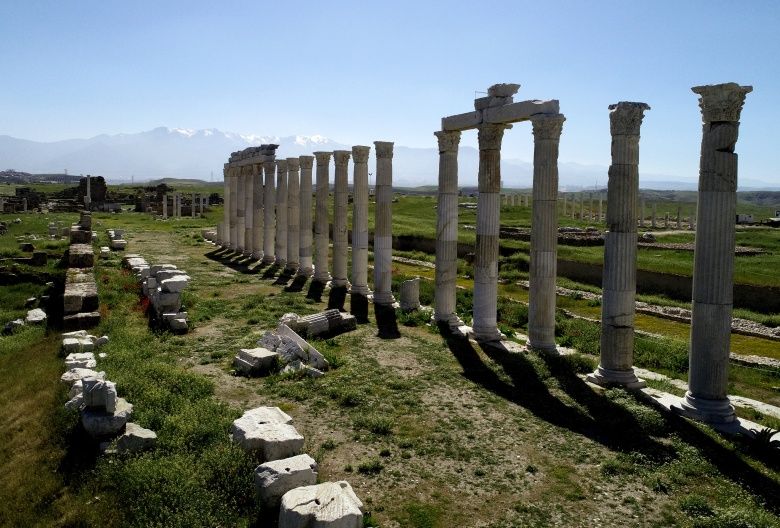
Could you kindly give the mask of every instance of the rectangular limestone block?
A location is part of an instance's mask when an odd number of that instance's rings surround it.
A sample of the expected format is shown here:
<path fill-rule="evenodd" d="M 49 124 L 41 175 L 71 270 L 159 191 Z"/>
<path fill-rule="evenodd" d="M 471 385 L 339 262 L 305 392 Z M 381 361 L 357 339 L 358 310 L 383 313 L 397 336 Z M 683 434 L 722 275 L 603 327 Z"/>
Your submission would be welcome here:
<path fill-rule="evenodd" d="M 74 244 L 72 243 L 69 248 L 68 253 L 68 265 L 72 268 L 90 268 L 94 266 L 94 252 L 92 246 L 89 244 Z"/>
<path fill-rule="evenodd" d="M 308 486 L 317 484 L 318 466 L 315 460 L 307 454 L 303 454 L 292 457 L 264 463 L 256 468 L 254 474 L 255 488 L 262 504 L 269 508 L 275 508 L 279 503 L 283 495 L 293 489 L 303 486 Z"/>

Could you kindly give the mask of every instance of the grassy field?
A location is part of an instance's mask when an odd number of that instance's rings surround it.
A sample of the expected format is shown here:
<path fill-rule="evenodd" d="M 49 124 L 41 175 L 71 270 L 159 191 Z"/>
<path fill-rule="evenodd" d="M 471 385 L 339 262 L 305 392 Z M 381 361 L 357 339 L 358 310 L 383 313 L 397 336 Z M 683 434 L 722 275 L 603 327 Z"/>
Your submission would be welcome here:
<path fill-rule="evenodd" d="M 401 339 L 379 340 L 373 320 L 352 333 L 313 343 L 335 367 L 320 379 L 275 375 L 261 380 L 233 377 L 230 362 L 238 348 L 249 346 L 285 312 L 312 313 L 324 305 L 305 300 L 302 293 L 287 292 L 236 261 L 222 261 L 200 237 L 199 229 L 220 217 L 217 210 L 209 218 L 155 221 L 143 214 L 95 215 L 95 229 L 125 227 L 131 250 L 153 262 L 173 262 L 194 277 L 184 301 L 195 328 L 184 337 L 150 332 L 132 278 L 120 269 L 118 256 L 101 262 L 96 269 L 104 319 L 96 331 L 111 336 L 101 368 L 136 409 L 134 421 L 159 432 L 159 445 L 149 453 L 124 457 L 95 457 L 88 440 L 79 433 L 72 416 L 60 410 L 66 395 L 57 380 L 63 369 L 56 333 L 31 328 L 0 341 L 0 526 L 274 526 L 271 515 L 255 505 L 250 474 L 257 461 L 232 446 L 227 435 L 230 422 L 248 407 L 276 404 L 292 415 L 310 453 L 320 464 L 320 480 L 347 479 L 371 512 L 367 525 L 384 527 L 542 526 L 780 526 L 780 464 L 740 440 L 724 438 L 690 422 L 661 415 L 622 390 L 594 391 L 577 376 L 594 367 L 599 326 L 559 316 L 559 340 L 583 352 L 563 360 L 475 348 L 468 344 L 445 341 L 419 317 L 400 316 Z M 637 362 L 677 376 L 684 374 L 684 341 L 673 337 L 637 342 Z M 521 289 L 504 285 L 499 310 L 502 329 L 522 331 L 527 317 Z M 21 312 L 24 298 L 38 291 L 33 283 L 4 290 L 2 301 L 9 316 Z M 427 269 L 397 265 L 395 284 L 406 274 L 425 274 Z M 598 308 L 572 298 L 566 309 L 588 311 Z M 459 309 L 466 315 L 470 305 L 470 292 L 459 293 Z M 732 369 L 735 393 L 748 380 Z M 426 282 L 420 295 L 429 303 L 433 287 Z"/>

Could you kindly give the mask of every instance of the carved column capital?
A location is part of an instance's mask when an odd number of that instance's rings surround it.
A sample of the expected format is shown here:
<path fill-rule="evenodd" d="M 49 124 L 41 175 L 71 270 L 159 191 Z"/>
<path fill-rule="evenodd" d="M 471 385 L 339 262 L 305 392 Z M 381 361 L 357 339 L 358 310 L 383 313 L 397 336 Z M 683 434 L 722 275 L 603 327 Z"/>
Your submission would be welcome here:
<path fill-rule="evenodd" d="M 295 158 L 291 157 L 286 159 L 287 163 L 288 170 L 292 172 L 296 172 L 299 171 L 300 165 L 300 163 L 299 158 L 295 157 Z"/>
<path fill-rule="evenodd" d="M 640 128 L 644 115 L 644 111 L 650 109 L 649 105 L 639 102 L 623 102 L 615 104 L 609 105 L 610 115 L 610 128 L 612 136 L 640 136 Z"/>
<path fill-rule="evenodd" d="M 287 172 L 288 168 L 286 159 L 282 160 L 276 160 L 276 166 L 278 171 L 281 172 Z"/>
<path fill-rule="evenodd" d="M 393 142 L 375 141 L 374 144 L 377 158 L 393 158 L 393 148 L 394 144 Z"/>
<path fill-rule="evenodd" d="M 460 139 L 461 139 L 461 131 L 438 131 L 434 133 L 438 140 L 439 153 L 449 152 L 453 152 L 457 153 Z"/>
<path fill-rule="evenodd" d="M 352 146 L 352 156 L 355 164 L 363 164 L 367 163 L 370 151 L 370 147 L 366 146 Z"/>
<path fill-rule="evenodd" d="M 303 156 L 299 156 L 299 158 L 300 168 L 305 170 L 306 169 L 312 169 L 314 160 L 314 156 L 313 156 L 301 155 Z"/>
<path fill-rule="evenodd" d="M 504 124 L 481 124 L 478 129 L 478 142 L 480 150 L 500 150 L 504 131 L 509 127 Z"/>
<path fill-rule="evenodd" d="M 332 152 L 319 151 L 313 153 L 316 159 L 317 165 L 325 165 L 329 164 Z"/>
<path fill-rule="evenodd" d="M 531 117 L 533 133 L 536 140 L 559 140 L 562 131 L 562 127 L 565 117 L 561 114 L 538 114 Z"/>
<path fill-rule="evenodd" d="M 721 84 L 697 86 L 692 88 L 693 92 L 700 95 L 699 102 L 704 122 L 739 122 L 741 111 L 747 94 L 753 91 L 753 86 L 741 86 L 734 82 Z"/>
<path fill-rule="evenodd" d="M 346 166 L 349 161 L 351 153 L 350 151 L 342 150 L 338 150 L 333 152 L 335 165 L 338 166 Z"/>

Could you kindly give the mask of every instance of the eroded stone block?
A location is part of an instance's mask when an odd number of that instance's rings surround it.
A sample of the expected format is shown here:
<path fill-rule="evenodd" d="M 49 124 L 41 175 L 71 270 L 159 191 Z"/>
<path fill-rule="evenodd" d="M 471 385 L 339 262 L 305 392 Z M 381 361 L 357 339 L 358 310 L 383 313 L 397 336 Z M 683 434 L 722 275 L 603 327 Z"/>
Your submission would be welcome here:
<path fill-rule="evenodd" d="M 292 457 L 264 463 L 255 469 L 254 477 L 256 490 L 262 504 L 269 508 L 275 508 L 279 503 L 283 495 L 294 488 L 313 485 L 317 483 L 318 466 L 315 460 L 307 454 L 303 454 Z"/>
<path fill-rule="evenodd" d="M 319 528 L 362 528 L 363 522 L 363 505 L 347 482 L 328 482 L 316 485 L 300 487 L 289 491 L 282 497 L 279 516 L 278 528 L 307 528 L 315 526 Z"/>

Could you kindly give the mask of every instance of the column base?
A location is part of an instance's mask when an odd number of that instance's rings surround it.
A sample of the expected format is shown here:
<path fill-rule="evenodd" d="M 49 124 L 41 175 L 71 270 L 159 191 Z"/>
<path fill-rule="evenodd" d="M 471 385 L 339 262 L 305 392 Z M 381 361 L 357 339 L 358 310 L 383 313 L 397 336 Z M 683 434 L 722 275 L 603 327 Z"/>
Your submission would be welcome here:
<path fill-rule="evenodd" d="M 368 323 L 368 298 L 364 293 L 353 291 L 351 292 L 350 303 L 350 312 L 356 319 L 357 323 Z"/>
<path fill-rule="evenodd" d="M 592 373 L 587 375 L 586 380 L 591 383 L 606 387 L 619 385 L 628 389 L 637 389 L 644 388 L 647 384 L 642 380 L 638 379 L 635 374 L 633 369 L 627 370 L 618 370 L 606 369 L 600 366 Z"/>
<path fill-rule="evenodd" d="M 276 260 L 274 255 L 269 255 L 265 254 L 263 257 L 262 262 L 265 264 L 271 264 L 275 262 Z"/>
<path fill-rule="evenodd" d="M 299 267 L 298 263 L 292 262 L 287 262 L 284 270 L 293 274 L 298 272 Z"/>
<path fill-rule="evenodd" d="M 284 267 L 286 264 L 286 259 L 284 258 L 276 257 L 273 262 L 278 266 L 280 267 Z"/>
<path fill-rule="evenodd" d="M 504 340 L 507 337 L 499 331 L 496 327 L 483 328 L 473 327 L 472 330 L 474 339 L 479 343 L 487 343 Z"/>
<path fill-rule="evenodd" d="M 683 416 L 699 421 L 707 423 L 731 423 L 736 421 L 735 411 L 728 398 L 722 399 L 710 399 L 693 396 L 689 390 L 684 397 L 677 403 L 672 405 L 672 411 Z"/>
<path fill-rule="evenodd" d="M 374 292 L 373 299 L 373 303 L 376 305 L 389 306 L 396 302 L 396 301 L 392 293 L 386 292 Z"/>
<path fill-rule="evenodd" d="M 313 268 L 299 268 L 297 274 L 297 276 L 302 276 L 307 278 L 312 277 L 313 273 Z"/>
<path fill-rule="evenodd" d="M 251 257 L 257 260 L 263 260 L 264 256 L 263 252 L 261 251 L 257 252 L 252 253 Z"/>
<path fill-rule="evenodd" d="M 251 250 L 244 250 L 242 253 L 243 256 L 248 257 L 252 257 L 252 255 L 253 255 Z"/>

